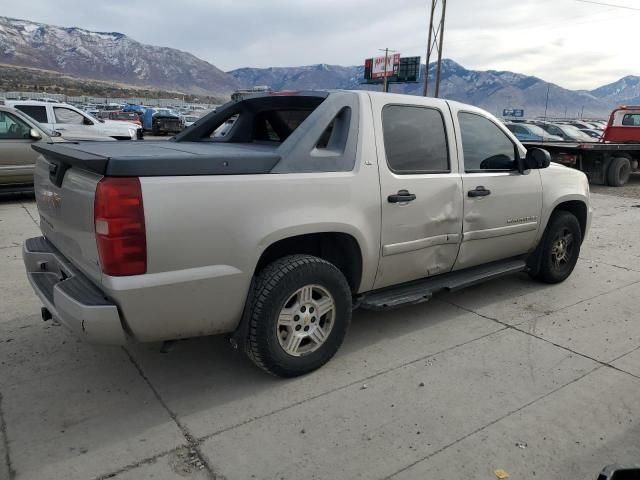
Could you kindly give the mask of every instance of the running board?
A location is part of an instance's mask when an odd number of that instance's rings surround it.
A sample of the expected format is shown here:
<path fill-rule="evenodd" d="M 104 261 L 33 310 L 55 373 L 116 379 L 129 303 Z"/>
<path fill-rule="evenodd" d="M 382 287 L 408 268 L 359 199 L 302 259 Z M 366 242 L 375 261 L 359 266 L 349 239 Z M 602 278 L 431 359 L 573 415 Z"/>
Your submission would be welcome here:
<path fill-rule="evenodd" d="M 455 291 L 492 279 L 526 270 L 526 262 L 522 259 L 511 259 L 511 260 L 496 262 L 436 276 L 375 291 L 365 294 L 360 298 L 359 307 L 370 310 L 382 310 L 391 309 L 406 305 L 417 304 L 428 301 L 434 293 L 444 290 Z"/>

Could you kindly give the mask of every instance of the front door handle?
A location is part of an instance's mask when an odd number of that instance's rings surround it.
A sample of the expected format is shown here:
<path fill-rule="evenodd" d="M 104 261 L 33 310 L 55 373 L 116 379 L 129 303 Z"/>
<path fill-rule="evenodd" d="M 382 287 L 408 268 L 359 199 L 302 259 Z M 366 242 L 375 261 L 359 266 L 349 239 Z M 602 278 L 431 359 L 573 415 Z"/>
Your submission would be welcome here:
<path fill-rule="evenodd" d="M 491 194 L 491 191 L 487 189 L 486 190 L 484 186 L 479 186 L 472 190 L 468 191 L 468 196 L 471 197 L 480 197 L 487 196 Z"/>
<path fill-rule="evenodd" d="M 412 201 L 416 199 L 416 195 L 411 193 L 406 190 L 399 190 L 397 194 L 393 194 L 388 196 L 388 203 L 403 203 Z"/>

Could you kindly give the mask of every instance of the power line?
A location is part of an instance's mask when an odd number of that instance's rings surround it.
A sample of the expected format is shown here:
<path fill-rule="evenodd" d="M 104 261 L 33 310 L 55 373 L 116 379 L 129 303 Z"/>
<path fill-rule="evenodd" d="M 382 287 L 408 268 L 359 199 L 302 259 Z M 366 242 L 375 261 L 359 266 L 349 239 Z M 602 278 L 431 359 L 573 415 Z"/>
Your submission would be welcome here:
<path fill-rule="evenodd" d="M 616 8 L 631 10 L 636 11 L 640 11 L 640 8 L 638 8 L 622 5 L 612 4 L 590 0 L 574 0 L 576 1 L 584 3 L 592 4 L 609 7 Z"/>

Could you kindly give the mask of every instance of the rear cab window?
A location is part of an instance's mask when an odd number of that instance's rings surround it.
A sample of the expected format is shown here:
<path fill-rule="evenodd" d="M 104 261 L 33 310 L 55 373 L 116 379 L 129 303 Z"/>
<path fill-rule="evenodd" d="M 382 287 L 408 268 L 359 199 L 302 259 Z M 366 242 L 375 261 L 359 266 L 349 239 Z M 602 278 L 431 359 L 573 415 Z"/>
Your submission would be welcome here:
<path fill-rule="evenodd" d="M 640 127 L 640 113 L 636 113 L 632 114 L 628 113 L 623 116 L 622 122 L 622 126 L 625 126 Z"/>
<path fill-rule="evenodd" d="M 470 173 L 500 171 L 508 171 L 517 170 L 518 166 L 517 158 L 517 147 L 501 128 L 486 117 L 478 114 L 467 112 L 458 112 L 458 118 L 462 140 L 463 154 L 465 171 Z"/>
<path fill-rule="evenodd" d="M 383 136 L 388 167 L 393 173 L 401 174 L 450 173 L 450 166 L 448 144 L 443 115 L 439 110 L 429 107 L 401 105 L 391 105 L 384 106 L 382 113 Z"/>
<path fill-rule="evenodd" d="M 225 104 L 215 112 L 199 120 L 194 126 L 177 135 L 175 140 L 209 143 L 244 144 L 256 152 L 277 151 L 281 159 L 273 168 L 271 173 L 340 172 L 353 170 L 357 156 L 358 120 L 359 104 L 358 95 L 350 92 L 286 92 L 286 94 L 260 94 Z"/>

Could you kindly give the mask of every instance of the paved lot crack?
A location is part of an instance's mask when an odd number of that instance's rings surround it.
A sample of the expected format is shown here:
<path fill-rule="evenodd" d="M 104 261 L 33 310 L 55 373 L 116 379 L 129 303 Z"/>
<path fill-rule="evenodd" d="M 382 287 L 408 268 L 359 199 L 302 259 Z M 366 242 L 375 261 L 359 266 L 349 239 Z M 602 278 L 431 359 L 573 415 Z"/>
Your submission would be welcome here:
<path fill-rule="evenodd" d="M 161 452 L 151 457 L 145 458 L 139 461 L 125 466 L 115 471 L 95 477 L 94 480 L 106 480 L 117 476 L 118 475 L 139 467 L 145 465 L 151 464 L 160 458 L 173 452 L 177 451 L 181 446 L 173 449 Z"/>
<path fill-rule="evenodd" d="M 573 354 L 597 363 L 635 378 L 640 379 L 640 376 L 630 373 L 611 364 L 611 363 L 636 350 L 636 348 L 622 354 L 609 362 L 606 362 L 599 360 L 584 353 L 579 352 L 564 345 L 559 344 L 518 327 L 523 324 L 511 325 L 497 319 L 474 311 L 450 302 L 447 303 L 456 306 L 471 313 L 473 313 L 486 319 L 491 320 L 503 326 L 507 329 L 511 329 L 545 342 L 554 346 L 560 348 Z M 558 309 L 554 313 L 592 299 L 601 295 L 582 301 L 572 305 Z M 533 320 L 546 316 L 544 314 L 530 319 Z M 632 285 L 640 282 L 634 282 Z M 601 294 L 605 295 L 606 293 Z"/>
<path fill-rule="evenodd" d="M 605 262 L 601 260 L 597 260 L 588 258 L 581 257 L 581 259 L 587 262 L 592 263 L 598 263 L 606 265 L 612 267 L 621 269 L 627 271 L 631 272 L 640 273 L 640 270 L 635 269 L 623 266 Z"/>
<path fill-rule="evenodd" d="M 201 443 L 211 438 L 226 432 L 264 418 L 266 418 L 302 404 L 342 390 L 346 389 L 355 385 L 365 383 L 375 378 L 388 373 L 428 359 L 463 346 L 465 346 L 493 335 L 505 330 L 507 328 L 502 328 L 478 337 L 431 354 L 403 363 L 349 383 L 319 394 L 293 403 L 264 414 L 251 418 L 199 438 L 198 441 Z"/>
<path fill-rule="evenodd" d="M 9 479 L 12 480 L 16 477 L 16 473 L 12 466 L 10 455 L 9 443 L 8 438 L 5 419 L 3 410 L 2 405 L 3 398 L 0 392 L 0 430 L 1 440 L 3 443 L 5 451 L 5 458 L 2 460 L 5 462 L 9 475 Z"/>
<path fill-rule="evenodd" d="M 144 372 L 139 364 L 127 349 L 123 347 L 123 350 L 132 364 L 149 387 L 158 401 L 167 412 L 179 429 L 186 440 L 189 451 L 196 455 L 198 460 L 204 467 L 209 477 L 214 480 L 217 478 L 211 466 L 202 452 L 200 448 L 200 443 L 189 431 L 185 425 L 181 422 L 177 416 L 163 399 L 158 391 Z"/>
<path fill-rule="evenodd" d="M 384 478 L 384 480 L 388 480 L 401 473 L 411 468 L 419 463 L 429 459 L 436 455 L 474 435 L 510 416 L 515 414 L 532 405 L 548 397 L 570 385 L 575 383 L 603 367 L 598 366 L 593 369 L 573 380 L 535 399 L 530 402 L 515 409 L 477 429 L 459 438 L 431 453 L 415 461 L 399 470 Z"/>
<path fill-rule="evenodd" d="M 39 227 L 39 225 L 37 221 L 33 216 L 26 206 L 23 204 L 21 204 L 21 206 L 26 212 L 37 227 Z"/>

